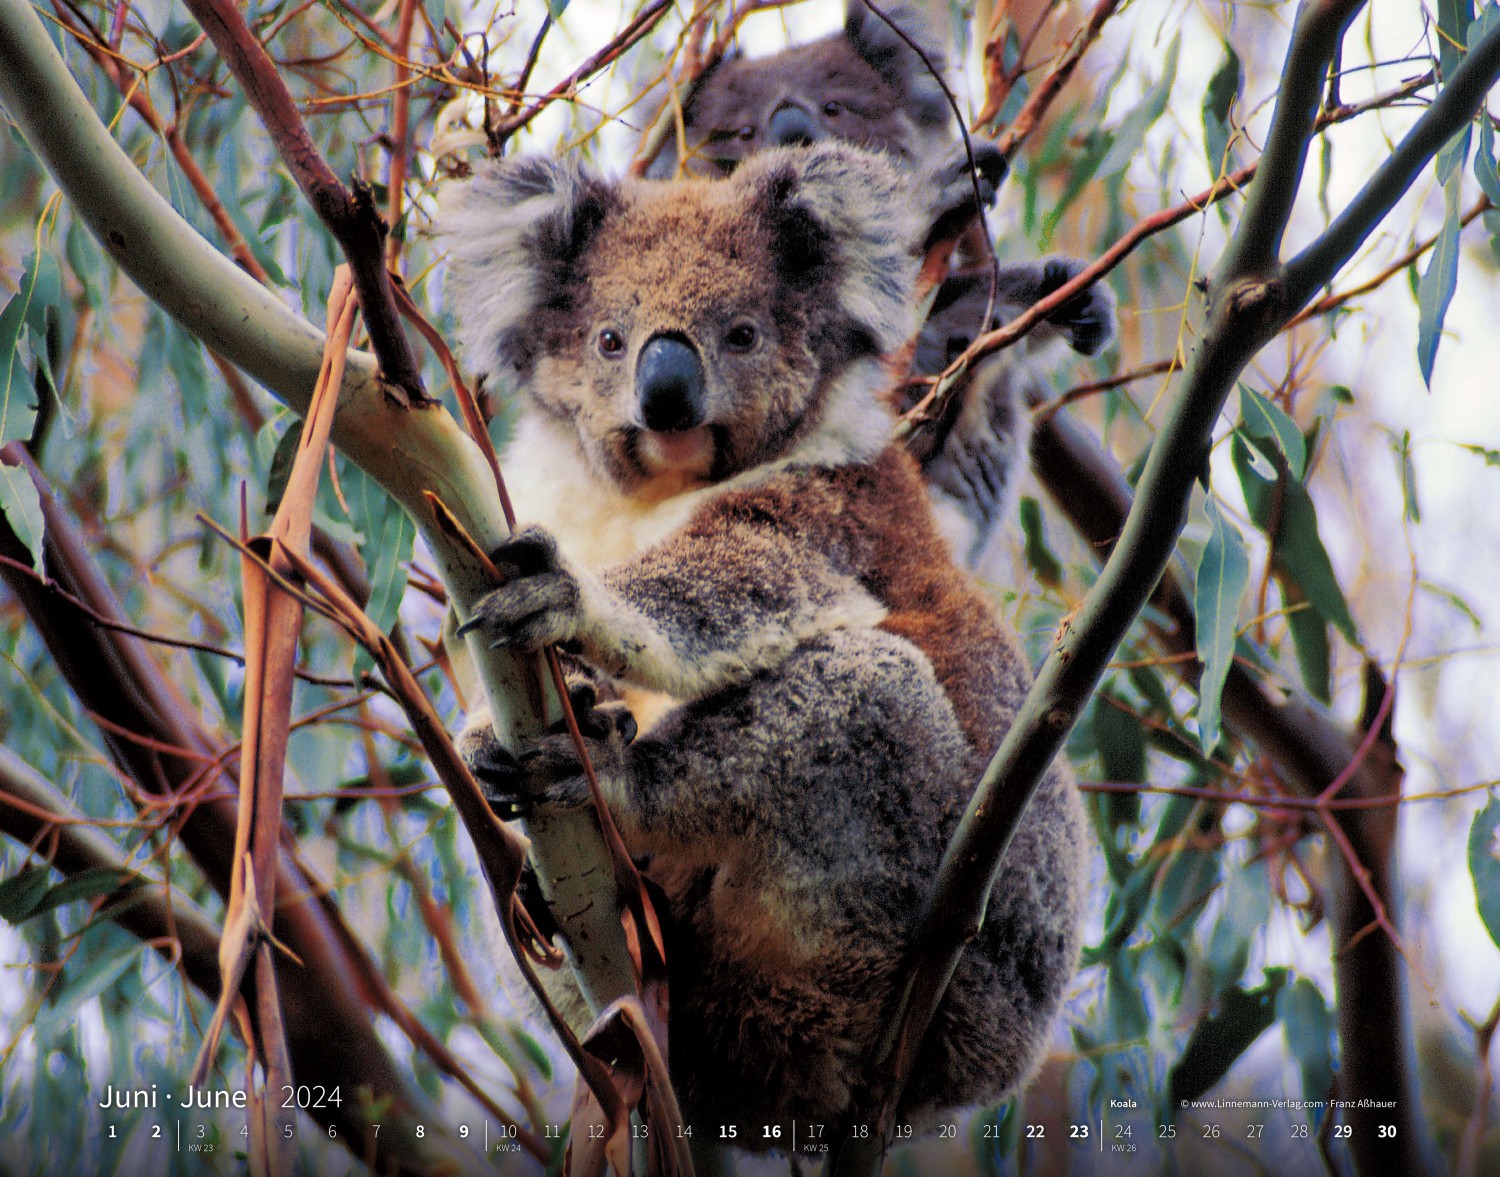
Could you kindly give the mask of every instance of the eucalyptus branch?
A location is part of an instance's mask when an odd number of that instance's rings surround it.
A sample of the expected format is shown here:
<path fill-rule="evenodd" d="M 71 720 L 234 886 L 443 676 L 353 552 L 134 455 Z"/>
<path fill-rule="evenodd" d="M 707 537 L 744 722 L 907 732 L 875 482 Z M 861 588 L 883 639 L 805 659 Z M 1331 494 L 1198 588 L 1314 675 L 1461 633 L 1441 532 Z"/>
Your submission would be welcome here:
<path fill-rule="evenodd" d="M 0 745 L 0 830 L 22 844 L 31 846 L 48 841 L 47 862 L 67 878 L 87 872 L 112 872 L 122 880 L 116 892 L 103 897 L 102 913 L 146 943 L 180 969 L 186 979 L 212 1001 L 219 993 L 218 943 L 219 929 L 212 919 L 187 896 L 165 883 L 149 877 L 125 859 L 114 841 L 99 831 L 42 775 L 8 748 Z"/>
<path fill-rule="evenodd" d="M 239 81 L 300 189 L 338 242 L 349 263 L 371 341 L 380 362 L 382 376 L 420 404 L 426 399 L 416 361 L 393 304 L 389 272 L 385 265 L 385 231 L 368 189 L 360 184 L 352 194 L 341 183 L 316 148 L 273 62 L 235 5 L 226 0 L 184 0 L 187 7 L 210 38 Z"/>
<path fill-rule="evenodd" d="M 1212 280 L 1208 325 L 1187 367 L 1182 389 L 1151 450 L 1119 543 L 1050 656 L 983 777 L 949 847 L 909 947 L 904 984 L 897 990 L 889 1025 L 866 1071 L 866 1084 L 850 1113 L 850 1122 L 875 1122 L 870 1148 L 853 1147 L 843 1132 L 832 1171 L 841 1174 L 872 1172 L 900 1103 L 906 1078 L 960 956 L 983 922 L 990 889 L 1027 802 L 1131 624 L 1168 565 L 1185 519 L 1192 487 L 1204 468 L 1215 423 L 1239 373 L 1297 309 L 1284 291 L 1278 255 L 1316 124 L 1326 70 L 1360 4 L 1357 0 L 1325 0 L 1300 5 L 1264 156 L 1241 219 Z M 1431 106 L 1371 187 L 1386 195 L 1393 176 L 1415 177 L 1418 155 L 1429 160 L 1478 107 L 1500 65 L 1486 50 L 1495 33 L 1473 51 L 1451 81 L 1458 98 Z M 1336 266 L 1347 254 L 1319 240 L 1302 255 Z M 1296 280 L 1310 290 L 1333 275 L 1305 263 Z M 1328 231 L 1342 247 L 1348 240 L 1335 232 L 1347 215 Z"/>
<path fill-rule="evenodd" d="M 942 413 L 941 403 L 950 396 L 960 377 L 975 360 L 1012 346 L 1065 305 L 1085 293 L 1088 288 L 1114 270 L 1147 239 L 1205 211 L 1208 207 L 1246 189 L 1264 162 L 1263 158 L 1216 179 L 1209 187 L 1177 204 L 1142 217 L 1078 274 L 999 327 L 982 334 L 937 377 L 930 392 L 907 415 Z M 1409 97 L 1433 82 L 1434 75 L 1429 72 L 1362 102 L 1331 107 L 1317 116 L 1316 127 L 1320 130 Z M 1113 383 L 1103 382 L 1101 388 L 1115 387 Z M 1153 370 L 1169 370 L 1165 365 Z"/>
<path fill-rule="evenodd" d="M 1495 26 L 1475 44 L 1417 122 L 1346 207 L 1316 240 L 1285 265 L 1285 296 L 1294 309 L 1302 307 L 1344 265 L 1415 180 L 1427 163 L 1471 121 L 1500 73 L 1500 26 Z"/>
<path fill-rule="evenodd" d="M 0 102 L 82 218 L 123 271 L 186 330 L 262 384 L 291 409 L 305 415 L 321 361 L 324 335 L 212 247 L 159 195 L 114 141 L 73 78 L 26 0 L 0 0 Z M 350 352 L 331 440 L 403 506 L 432 550 L 448 594 L 462 620 L 492 585 L 469 550 L 438 525 L 426 496 L 430 493 L 447 505 L 482 550 L 492 550 L 508 536 L 491 472 L 474 443 L 441 406 L 403 407 L 387 395 L 368 353 Z M 634 974 L 609 871 L 595 869 L 609 859 L 592 816 L 580 810 L 536 814 L 528 824 L 538 871 L 568 938 L 585 992 L 598 1007 L 634 991 Z M 488 650 L 476 636 L 468 647 L 491 704 L 498 738 L 513 748 L 530 739 L 561 713 L 555 691 L 545 682 L 537 698 L 534 668 L 507 653 Z"/>

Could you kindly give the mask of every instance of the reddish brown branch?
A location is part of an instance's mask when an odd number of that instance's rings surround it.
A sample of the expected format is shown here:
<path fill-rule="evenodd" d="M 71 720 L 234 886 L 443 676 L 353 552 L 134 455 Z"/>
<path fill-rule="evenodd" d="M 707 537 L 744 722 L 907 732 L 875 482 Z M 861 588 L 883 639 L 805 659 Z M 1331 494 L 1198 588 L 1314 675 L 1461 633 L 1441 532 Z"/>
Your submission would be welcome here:
<path fill-rule="evenodd" d="M 402 0 L 393 50 L 395 58 L 390 130 L 391 158 L 388 179 L 388 225 L 392 231 L 387 241 L 388 263 L 394 268 L 399 257 L 402 242 L 395 232 L 403 214 L 404 191 L 410 150 L 409 133 L 411 78 L 410 52 L 417 5 L 416 0 Z"/>
<path fill-rule="evenodd" d="M 1077 31 L 1056 65 L 1044 78 L 997 140 L 1002 152 L 1008 157 L 1030 137 L 1053 102 L 1071 78 L 1082 56 L 1098 37 L 1104 25 L 1120 6 L 1119 0 L 1100 0 L 1091 13 L 1086 23 Z M 988 104 L 975 121 L 976 126 L 982 126 L 994 119 L 999 112 Z"/>
<path fill-rule="evenodd" d="M 213 42 L 260 117 L 295 181 L 342 249 L 349 264 L 374 351 L 379 359 L 382 376 L 418 404 L 427 401 L 416 361 L 396 313 L 384 253 L 385 226 L 376 211 L 369 189 L 357 181 L 352 192 L 345 188 L 318 151 L 273 61 L 230 0 L 186 0 L 186 5 Z"/>

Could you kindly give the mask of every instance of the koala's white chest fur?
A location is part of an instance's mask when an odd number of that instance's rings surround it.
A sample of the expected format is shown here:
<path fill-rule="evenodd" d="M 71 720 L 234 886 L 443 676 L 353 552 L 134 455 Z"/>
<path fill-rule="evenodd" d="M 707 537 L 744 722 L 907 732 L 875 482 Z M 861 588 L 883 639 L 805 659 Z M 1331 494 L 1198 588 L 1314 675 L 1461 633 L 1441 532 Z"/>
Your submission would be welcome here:
<path fill-rule="evenodd" d="M 591 470 L 573 435 L 565 428 L 530 414 L 523 414 L 514 437 L 503 455 L 502 467 L 519 525 L 538 524 L 553 532 L 567 557 L 595 571 L 624 561 L 681 528 L 711 491 L 691 491 L 650 503 L 621 494 Z"/>

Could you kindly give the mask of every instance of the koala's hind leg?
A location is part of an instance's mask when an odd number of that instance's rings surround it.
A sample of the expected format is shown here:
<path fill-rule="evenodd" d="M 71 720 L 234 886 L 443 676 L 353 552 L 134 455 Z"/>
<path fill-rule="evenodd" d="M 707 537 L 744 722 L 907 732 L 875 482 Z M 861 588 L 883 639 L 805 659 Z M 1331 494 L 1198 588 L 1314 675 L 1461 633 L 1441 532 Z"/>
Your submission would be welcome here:
<path fill-rule="evenodd" d="M 611 809 L 629 846 L 672 865 L 674 876 L 661 878 L 679 936 L 672 963 L 672 1067 L 688 1114 L 711 1123 L 831 1122 L 845 1105 L 880 1020 L 905 940 L 979 767 L 927 659 L 910 642 L 878 630 L 837 630 L 808 641 L 775 670 L 680 707 L 630 747 L 624 772 L 609 783 Z"/>

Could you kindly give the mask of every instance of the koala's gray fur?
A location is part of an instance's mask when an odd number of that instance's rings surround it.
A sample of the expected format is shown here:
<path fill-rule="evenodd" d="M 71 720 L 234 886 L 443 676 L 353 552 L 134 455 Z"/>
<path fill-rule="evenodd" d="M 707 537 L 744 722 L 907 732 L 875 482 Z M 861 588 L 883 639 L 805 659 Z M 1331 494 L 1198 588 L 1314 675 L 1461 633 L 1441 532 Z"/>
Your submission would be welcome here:
<path fill-rule="evenodd" d="M 915 461 L 891 445 L 885 356 L 911 337 L 916 252 L 926 230 L 908 184 L 880 157 L 841 144 L 761 153 L 724 181 L 607 182 L 579 164 L 525 158 L 487 165 L 445 204 L 450 298 L 470 364 L 522 392 L 521 422 L 504 464 L 525 530 L 495 554 L 509 581 L 480 602 L 470 620 L 494 644 L 528 649 L 560 642 L 627 691 L 653 692 L 658 706 L 637 725 L 619 702 L 604 701 L 582 717 L 607 800 L 629 848 L 667 895 L 671 1069 L 687 1120 L 712 1133 L 714 1124 L 782 1125 L 832 1122 L 846 1106 L 884 1017 L 907 938 L 957 820 L 1031 680 L 1017 641 L 953 562 L 934 527 Z M 1051 768 L 1015 836 L 980 935 L 966 953 L 917 1063 L 900 1116 L 920 1126 L 951 1108 L 1002 1098 L 1037 1067 L 1077 958 L 1088 840 L 1076 788 L 1061 765 Z M 578 806 L 587 793 L 566 736 L 550 736 L 518 758 L 501 748 L 479 714 L 461 738 L 466 755 L 497 798 Z M 757 1134 L 738 1143 L 756 1149 L 774 1143 Z"/>
<path fill-rule="evenodd" d="M 904 166 L 927 166 L 955 140 L 952 110 L 938 80 L 916 52 L 861 0 L 853 0 L 846 9 L 845 27 L 840 32 L 762 59 L 747 59 L 734 50 L 697 80 L 682 104 L 685 153 L 679 155 L 677 136 L 672 134 L 648 172 L 654 178 L 670 178 L 679 171 L 706 176 L 729 175 L 746 157 L 766 148 L 838 140 L 887 152 Z M 942 76 L 948 73 L 946 46 L 923 7 L 908 0 L 893 0 L 882 9 L 907 34 Z"/>
<path fill-rule="evenodd" d="M 843 31 L 757 60 L 733 54 L 700 77 L 683 101 L 684 153 L 673 135 L 652 166 L 650 175 L 726 175 L 754 152 L 771 147 L 841 140 L 888 153 L 899 166 L 925 166 L 952 156 L 959 143 L 956 120 L 937 78 L 949 75 L 949 46 L 922 0 L 893 0 L 881 8 L 921 51 L 921 56 L 860 0 L 850 0 Z M 962 563 L 981 570 L 1014 505 L 1017 485 L 1026 466 L 1030 428 L 1028 396 L 1045 387 L 1041 344 L 1060 337 L 1081 354 L 1095 355 L 1114 333 L 1114 299 L 1101 283 L 1049 320 L 1050 331 L 1035 332 L 1026 342 L 977 364 L 954 395 L 956 411 L 941 423 L 919 433 L 914 448 L 926 474 L 942 532 Z M 991 270 L 974 265 L 946 281 L 919 342 L 913 375 L 934 377 L 977 336 L 1008 321 L 1077 273 L 1082 264 L 1066 258 L 999 267 L 992 316 L 985 318 Z"/>
<path fill-rule="evenodd" d="M 1093 355 L 1112 338 L 1114 327 L 1114 299 L 1102 282 L 1064 304 L 1017 345 L 977 362 L 953 394 L 953 412 L 918 428 L 907 443 L 927 477 L 940 529 L 962 564 L 982 573 L 1015 503 L 1029 448 L 1031 424 L 1029 405 L 1049 397 L 1040 351 L 1059 338 L 1078 354 Z M 987 267 L 953 273 L 942 284 L 919 337 L 913 363 L 914 374 L 937 375 L 986 331 L 1000 327 L 1073 278 L 1085 264 L 1072 258 L 1050 258 L 1037 263 L 1000 267 L 997 276 Z M 910 409 L 928 387 L 915 384 L 899 408 Z M 987 321 L 985 315 L 994 278 L 994 303 Z"/>

